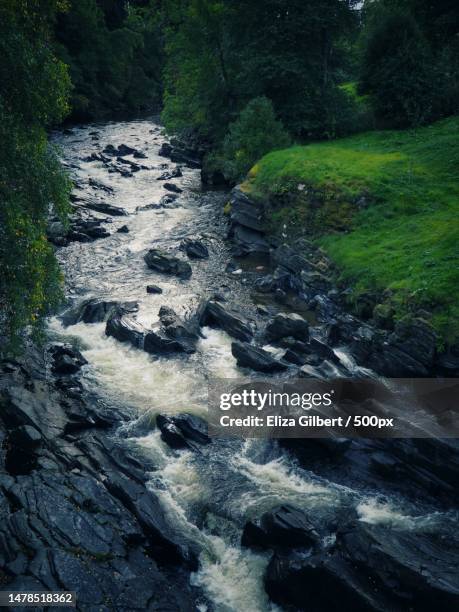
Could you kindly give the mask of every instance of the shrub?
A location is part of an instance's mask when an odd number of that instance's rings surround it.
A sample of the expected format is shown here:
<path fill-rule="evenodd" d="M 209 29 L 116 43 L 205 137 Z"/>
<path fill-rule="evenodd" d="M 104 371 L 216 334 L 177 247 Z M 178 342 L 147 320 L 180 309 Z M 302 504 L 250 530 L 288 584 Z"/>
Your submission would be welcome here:
<path fill-rule="evenodd" d="M 242 178 L 255 163 L 259 159 L 271 150 L 286 148 L 290 143 L 290 138 L 280 121 L 276 120 L 272 104 L 266 97 L 258 97 L 249 102 L 236 121 L 230 124 L 228 133 L 224 140 L 221 158 L 223 173 L 228 180 L 235 182 Z"/>

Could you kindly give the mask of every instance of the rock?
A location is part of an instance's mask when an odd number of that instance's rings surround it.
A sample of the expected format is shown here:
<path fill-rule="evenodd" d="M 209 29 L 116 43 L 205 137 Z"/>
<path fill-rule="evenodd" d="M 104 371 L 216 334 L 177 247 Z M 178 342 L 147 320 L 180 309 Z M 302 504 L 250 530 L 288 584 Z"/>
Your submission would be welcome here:
<path fill-rule="evenodd" d="M 183 260 L 158 249 L 150 249 L 144 257 L 144 259 L 150 269 L 166 274 L 177 276 L 182 279 L 188 279 L 191 277 L 192 271 L 190 264 Z"/>
<path fill-rule="evenodd" d="M 240 225 L 235 225 L 230 229 L 229 236 L 234 244 L 233 253 L 236 256 L 245 256 L 254 253 L 268 254 L 270 250 L 269 244 L 261 233 L 255 231 Z"/>
<path fill-rule="evenodd" d="M 176 185 L 172 183 L 167 182 L 165 183 L 164 183 L 163 187 L 169 191 L 179 194 L 182 193 L 183 190 Z"/>
<path fill-rule="evenodd" d="M 397 323 L 394 332 L 388 337 L 389 344 L 398 348 L 428 368 L 432 367 L 436 351 L 436 345 L 437 337 L 432 327 L 426 322 L 421 319 L 412 319 L 410 320 L 402 320 Z"/>
<path fill-rule="evenodd" d="M 268 325 L 266 329 L 266 334 L 269 341 L 273 341 L 288 337 L 292 337 L 298 340 L 305 342 L 309 339 L 309 323 L 302 317 L 295 313 L 288 314 L 284 313 L 278 313 L 275 317 Z"/>
<path fill-rule="evenodd" d="M 129 233 L 129 227 L 126 225 L 120 226 L 117 230 L 118 233 Z"/>
<path fill-rule="evenodd" d="M 161 437 L 168 445 L 175 449 L 188 448 L 198 450 L 198 446 L 209 444 L 211 441 L 207 433 L 207 424 L 201 419 L 192 415 L 184 414 L 174 416 L 170 416 L 158 415 L 156 422 L 158 427 L 161 431 Z"/>
<path fill-rule="evenodd" d="M 42 442 L 43 438 L 39 431 L 33 427 L 28 425 L 23 425 L 12 430 L 9 435 L 9 442 L 15 446 L 18 446 L 26 450 L 32 450 L 39 446 Z"/>
<path fill-rule="evenodd" d="M 50 352 L 52 354 L 53 362 L 52 370 L 56 374 L 63 375 L 74 374 L 84 365 L 88 363 L 78 350 L 67 344 L 55 345 L 51 347 Z"/>
<path fill-rule="evenodd" d="M 152 284 L 148 285 L 147 285 L 146 289 L 147 293 L 152 294 L 162 294 L 163 292 L 162 288 L 156 285 Z"/>
<path fill-rule="evenodd" d="M 240 342 L 233 342 L 231 346 L 233 356 L 236 358 L 237 364 L 240 367 L 246 367 L 260 372 L 271 373 L 283 371 L 289 368 L 287 364 L 277 360 L 268 352 L 261 348 L 253 346 L 249 344 Z"/>
<path fill-rule="evenodd" d="M 180 430 L 174 422 L 171 417 L 165 416 L 161 414 L 157 416 L 156 423 L 161 432 L 161 437 L 171 448 L 178 449 L 188 448 L 188 443 Z"/>
<path fill-rule="evenodd" d="M 263 213 L 263 207 L 250 198 L 239 189 L 235 188 L 231 193 L 231 196 L 229 201 L 230 215 L 230 221 L 232 226 L 239 225 L 259 233 L 264 234 Z"/>
<path fill-rule="evenodd" d="M 210 299 L 201 309 L 199 322 L 201 326 L 209 325 L 223 329 L 229 335 L 235 338 L 246 342 L 250 341 L 253 336 L 253 332 L 249 323 L 243 320 L 239 314 L 231 311 L 220 303 Z"/>
<path fill-rule="evenodd" d="M 185 251 L 187 255 L 191 258 L 200 259 L 205 259 L 209 257 L 209 253 L 206 246 L 203 242 L 198 239 L 186 238 L 181 242 L 180 248 Z"/>
<path fill-rule="evenodd" d="M 457 550 L 453 552 L 454 544 L 442 543 L 440 548 L 433 535 L 406 531 L 389 529 L 385 526 L 374 526 L 359 522 L 338 532 L 335 546 L 330 550 L 326 549 L 312 555 L 305 555 L 303 551 L 276 552 L 268 566 L 265 578 L 265 587 L 271 599 L 284 607 L 293 607 L 298 610 L 354 610 L 359 612 L 410 609 L 425 612 L 434 609 L 449 611 L 457 605 L 459 589 L 454 579 L 455 564 L 451 563 L 451 555 L 457 558 Z"/>
<path fill-rule="evenodd" d="M 63 324 L 67 326 L 75 324 L 81 321 L 85 323 L 95 323 L 102 322 L 107 320 L 116 313 L 130 313 L 138 311 L 138 302 L 127 302 L 107 301 L 94 298 L 90 299 L 83 301 L 80 305 L 64 313 L 62 317 Z"/>
<path fill-rule="evenodd" d="M 178 178 L 183 176 L 183 174 L 181 168 L 177 166 L 173 169 L 165 172 L 160 175 L 157 179 L 158 180 L 164 180 L 166 181 L 174 178 Z"/>
<path fill-rule="evenodd" d="M 320 537 L 315 528 L 302 510 L 288 504 L 284 504 L 275 508 L 269 512 L 263 514 L 259 522 L 255 523 L 251 522 L 246 523 L 242 536 L 241 542 L 243 546 L 262 548 L 295 548 L 312 547 L 318 544 Z"/>
<path fill-rule="evenodd" d="M 208 168 L 204 167 L 201 170 L 201 182 L 206 185 L 219 186 L 225 186 L 230 184 L 228 180 L 227 180 L 222 172 L 218 170 L 212 170 Z"/>
<path fill-rule="evenodd" d="M 128 342 L 137 348 L 143 349 L 146 331 L 140 324 L 130 317 L 127 316 L 120 313 L 116 313 L 107 320 L 105 332 L 107 336 L 111 336 L 122 342 Z"/>
<path fill-rule="evenodd" d="M 85 199 L 81 205 L 88 209 L 112 216 L 126 216 L 128 213 L 122 208 L 108 204 L 104 202 L 96 200 L 87 200 Z"/>
<path fill-rule="evenodd" d="M 109 144 L 103 149 L 103 153 L 112 157 L 123 156 L 134 154 L 141 155 L 143 155 L 134 148 L 124 144 L 122 144 L 117 147 L 111 144 Z"/>
<path fill-rule="evenodd" d="M 185 147 L 179 146 L 174 146 L 169 143 L 163 143 L 160 148 L 158 155 L 165 157 L 169 157 L 173 162 L 181 163 L 191 168 L 201 168 L 201 156 L 194 151 Z"/>

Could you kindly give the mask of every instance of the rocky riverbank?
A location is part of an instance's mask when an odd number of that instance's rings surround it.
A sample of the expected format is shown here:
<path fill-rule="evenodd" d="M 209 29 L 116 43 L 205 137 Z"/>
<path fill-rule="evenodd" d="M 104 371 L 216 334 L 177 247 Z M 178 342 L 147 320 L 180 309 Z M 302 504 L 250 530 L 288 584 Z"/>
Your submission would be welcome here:
<path fill-rule="evenodd" d="M 0 580 L 11 590 L 76 590 L 81 611 L 173 610 L 219 612 L 265 612 L 273 610 L 273 602 L 284 610 L 407 610 L 451 610 L 459 598 L 456 571 L 459 546 L 454 521 L 458 498 L 459 452 L 456 440 L 325 440 L 225 441 L 207 437 L 203 390 L 209 377 L 349 377 L 391 373 L 395 363 L 408 376 L 454 371 L 437 353 L 435 339 L 421 321 L 386 329 L 346 311 L 344 293 L 333 285 L 332 267 L 323 252 L 306 242 L 285 246 L 263 232 L 263 213 L 237 189 L 230 194 L 229 225 L 224 221 L 217 192 L 201 193 L 193 180 L 200 158 L 174 144 L 164 146 L 159 127 L 130 123 L 70 133 L 69 156 L 77 171 L 74 203 L 78 214 L 96 214 L 105 235 L 91 236 L 86 227 L 56 228 L 53 237 L 66 273 L 68 306 L 50 325 L 48 341 L 42 349 L 27 345 L 24 357 L 0 363 Z M 126 166 L 116 158 L 142 159 L 143 168 L 129 176 L 112 169 L 112 164 Z M 184 165 L 163 165 L 167 154 Z"/>
<path fill-rule="evenodd" d="M 362 295 L 356 304 L 349 308 L 349 287 L 339 286 L 336 282 L 335 267 L 324 251 L 305 238 L 296 239 L 290 244 L 282 243 L 278 234 L 275 238 L 266 233 L 265 211 L 262 203 L 248 196 L 237 186 L 231 193 L 227 206 L 230 224 L 229 235 L 234 245 L 234 256 L 243 257 L 254 253 L 268 256 L 273 272 L 268 276 L 263 276 L 256 281 L 258 288 L 263 291 L 273 293 L 278 301 L 287 301 L 289 292 L 295 294 L 314 313 L 321 324 L 326 326 L 326 343 L 331 347 L 346 344 L 358 364 L 371 369 L 384 376 L 397 377 L 459 376 L 459 353 L 456 348 L 450 347 L 445 351 L 438 350 L 438 339 L 433 329 L 421 313 L 396 321 L 393 312 L 377 302 L 377 296 Z"/>
<path fill-rule="evenodd" d="M 51 344 L 40 350 L 30 346 L 22 359 L 1 362 L 0 375 L 0 437 L 2 450 L 0 456 L 0 577 L 3 588 L 15 591 L 77 591 L 78 610 L 192 610 L 204 597 L 189 584 L 190 572 L 197 568 L 197 551 L 181 537 L 167 519 L 155 494 L 146 487 L 147 465 L 131 453 L 112 432 L 132 415 L 112 411 L 99 398 L 87 396 L 78 377 L 85 360 L 72 346 Z"/>

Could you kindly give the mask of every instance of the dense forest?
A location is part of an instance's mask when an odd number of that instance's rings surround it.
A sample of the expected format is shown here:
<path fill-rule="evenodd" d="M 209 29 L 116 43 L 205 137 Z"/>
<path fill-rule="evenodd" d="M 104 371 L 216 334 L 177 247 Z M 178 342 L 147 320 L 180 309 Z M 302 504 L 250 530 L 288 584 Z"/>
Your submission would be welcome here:
<path fill-rule="evenodd" d="M 367 130 L 418 128 L 457 113 L 459 96 L 459 11 L 455 0 L 372 0 L 362 3 L 351 0 L 51 0 L 3 0 L 0 7 L 0 184 L 1 332 L 13 341 L 29 324 L 39 333 L 42 319 L 59 302 L 61 277 L 45 232 L 50 208 L 65 221 L 70 185 L 47 138 L 47 131 L 65 121 L 82 122 L 158 111 L 168 132 L 193 141 L 206 152 L 205 167 L 233 185 L 267 152 L 292 145 L 329 140 Z"/>

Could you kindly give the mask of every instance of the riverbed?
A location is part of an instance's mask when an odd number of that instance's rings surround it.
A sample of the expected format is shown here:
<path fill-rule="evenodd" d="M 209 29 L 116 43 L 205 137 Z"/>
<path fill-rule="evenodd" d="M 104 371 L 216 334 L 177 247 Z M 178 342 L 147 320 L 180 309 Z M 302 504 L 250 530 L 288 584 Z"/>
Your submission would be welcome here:
<path fill-rule="evenodd" d="M 78 323 L 65 328 L 59 315 L 49 321 L 49 336 L 76 344 L 88 362 L 81 372 L 84 387 L 111 405 L 128 409 L 131 418 L 118 427 L 115 434 L 150 466 L 147 484 L 159 497 L 171 523 L 199 550 L 199 569 L 191 575 L 192 584 L 202 589 L 209 603 L 199 608 L 224 612 L 265 612 L 283 609 L 270 601 L 262 580 L 272 554 L 240 546 L 243 525 L 282 504 L 291 504 L 323 523 L 353 512 L 361 523 L 384 526 L 391 533 L 445 533 L 454 517 L 449 509 L 437 508 L 431 499 L 409 499 L 376 480 L 363 479 L 347 465 L 307 469 L 271 440 L 214 440 L 198 453 L 187 450 L 172 450 L 162 439 L 154 423 L 155 415 L 188 413 L 206 418 L 208 378 L 235 378 L 249 375 L 238 368 L 231 352 L 231 339 L 224 331 L 205 327 L 194 355 L 153 356 L 105 334 L 105 323 Z M 156 322 L 161 305 L 173 308 L 181 317 L 193 312 L 201 301 L 218 293 L 256 327 L 264 326 L 258 310 L 262 301 L 275 313 L 286 308 L 273 299 L 256 293 L 252 279 L 265 271 L 270 263 L 257 260 L 234 267 L 227 235 L 227 222 L 223 210 L 229 194 L 224 190 L 202 188 L 199 170 L 182 167 L 183 176 L 168 180 L 182 190 L 175 202 L 160 207 L 156 206 L 169 192 L 158 177 L 177 166 L 157 153 L 165 139 L 161 126 L 149 119 L 78 127 L 53 137 L 76 185 L 74 195 L 104 201 L 124 209 L 128 215 L 116 217 L 93 213 L 103 220 L 111 236 L 91 242 L 72 242 L 56 252 L 64 273 L 67 304 L 70 308 L 89 298 L 138 302 L 137 320 L 147 328 Z M 210 258 L 192 261 L 193 274 L 187 281 L 148 270 L 142 256 L 152 247 L 177 252 L 184 237 L 201 237 L 209 248 Z M 108 171 L 103 163 L 82 160 L 109 145 L 125 144 L 143 152 L 142 168 L 130 176 Z M 145 287 L 149 284 L 161 286 L 162 294 L 148 294 Z M 126 224 L 129 232 L 116 231 Z"/>

